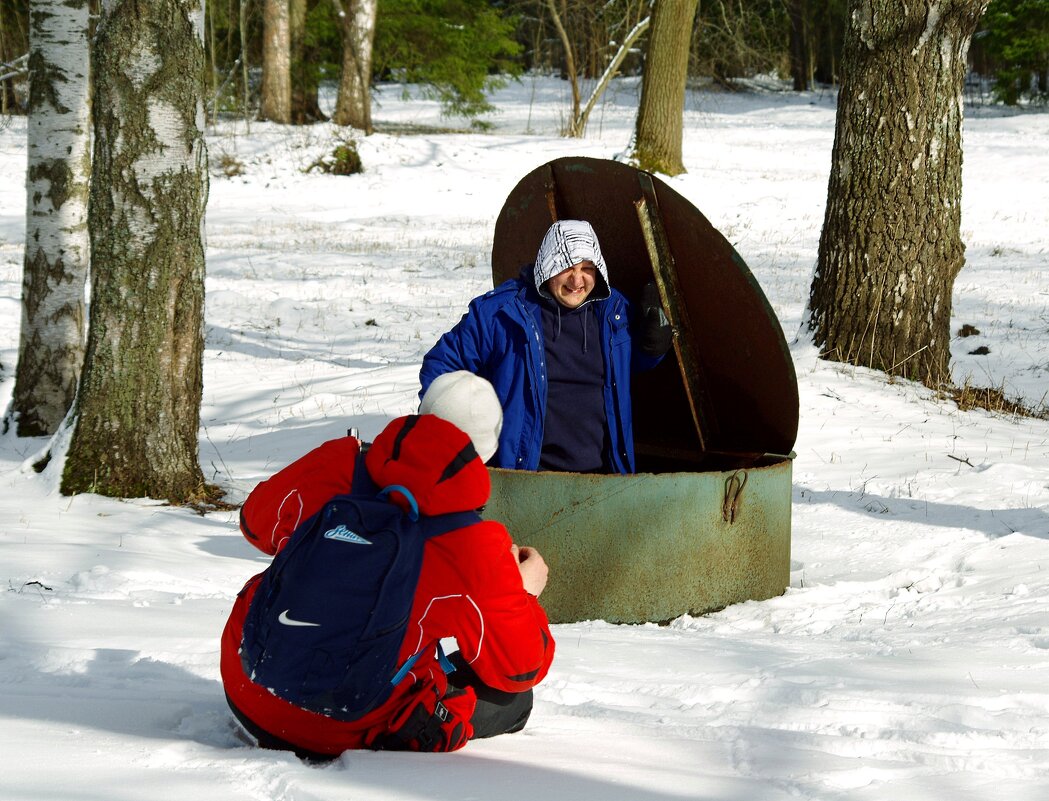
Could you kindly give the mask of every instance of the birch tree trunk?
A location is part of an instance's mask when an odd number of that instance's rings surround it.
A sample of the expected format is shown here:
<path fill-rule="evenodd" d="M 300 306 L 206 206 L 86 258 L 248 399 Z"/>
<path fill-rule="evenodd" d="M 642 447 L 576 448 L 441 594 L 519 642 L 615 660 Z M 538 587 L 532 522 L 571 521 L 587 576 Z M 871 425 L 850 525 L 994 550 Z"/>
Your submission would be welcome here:
<path fill-rule="evenodd" d="M 19 355 L 13 399 L 19 437 L 54 434 L 74 400 L 84 358 L 85 290 L 89 264 L 88 193 L 90 170 L 90 103 L 88 25 L 88 0 L 34 0 L 30 10 L 30 69 L 26 228 Z"/>
<path fill-rule="evenodd" d="M 259 119 L 282 123 L 291 123 L 291 57 L 289 0 L 263 0 L 263 59 Z"/>
<path fill-rule="evenodd" d="M 198 461 L 199 408 L 202 390 L 204 275 L 203 221 L 207 194 L 207 157 L 202 133 L 204 84 L 203 11 L 201 0 L 105 0 L 97 33 L 95 50 L 94 165 L 89 216 L 92 247 L 92 299 L 86 359 L 76 406 L 75 424 L 64 467 L 62 493 L 90 492 L 116 496 L 165 498 L 176 502 L 200 498 L 205 487 Z"/>
<path fill-rule="evenodd" d="M 962 94 L 969 43 L 989 0 L 903 2 L 899 0 L 853 0 L 847 34 L 827 202 L 815 276 L 811 285 L 809 326 L 825 358 L 865 366 L 918 380 L 934 387 L 949 380 L 949 341 L 953 283 L 965 260 L 960 233 L 960 209 L 962 182 Z"/>
<path fill-rule="evenodd" d="M 673 176 L 685 172 L 682 155 L 684 101 L 691 36 L 698 0 L 657 0 L 654 5 L 642 81 L 642 92 L 635 131 L 633 159 L 641 169 Z"/>
<path fill-rule="evenodd" d="M 367 136 L 373 132 L 370 98 L 372 56 L 377 10 L 377 0 L 349 0 L 342 4 L 343 8 L 340 13 L 343 49 L 342 68 L 336 106 L 332 121 L 339 125 L 350 126 L 362 130 Z"/>

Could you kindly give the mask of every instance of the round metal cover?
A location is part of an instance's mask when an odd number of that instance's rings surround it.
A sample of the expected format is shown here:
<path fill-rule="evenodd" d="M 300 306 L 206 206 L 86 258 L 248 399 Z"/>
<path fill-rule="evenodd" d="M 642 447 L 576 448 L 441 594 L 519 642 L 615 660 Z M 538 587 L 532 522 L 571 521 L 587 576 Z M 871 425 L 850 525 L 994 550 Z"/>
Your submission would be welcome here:
<path fill-rule="evenodd" d="M 756 279 L 734 248 L 691 203 L 653 175 L 615 161 L 572 156 L 551 161 L 525 176 L 508 196 L 496 222 L 492 258 L 494 285 L 518 275 L 523 265 L 533 263 L 544 232 L 557 219 L 589 220 L 597 233 L 613 286 L 635 301 L 646 283 L 659 278 L 666 310 L 678 333 L 676 347 L 656 369 L 634 375 L 633 387 L 635 446 L 638 472 L 658 472 L 754 464 L 766 454 L 790 455 L 797 436 L 799 408 L 797 380 L 782 329 Z"/>

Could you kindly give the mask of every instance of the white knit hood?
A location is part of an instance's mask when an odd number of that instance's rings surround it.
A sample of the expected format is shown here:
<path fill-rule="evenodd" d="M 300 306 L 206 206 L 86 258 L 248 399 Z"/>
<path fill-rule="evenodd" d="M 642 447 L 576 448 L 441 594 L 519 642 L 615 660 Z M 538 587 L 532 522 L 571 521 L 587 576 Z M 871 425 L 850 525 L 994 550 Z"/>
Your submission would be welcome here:
<path fill-rule="evenodd" d="M 536 288 L 541 296 L 553 300 L 553 296 L 543 286 L 550 278 L 582 261 L 591 261 L 595 266 L 601 279 L 595 282 L 594 289 L 583 303 L 607 299 L 610 295 L 608 272 L 595 231 L 589 222 L 577 220 L 561 220 L 550 226 L 543 239 L 535 262 L 534 277 Z"/>

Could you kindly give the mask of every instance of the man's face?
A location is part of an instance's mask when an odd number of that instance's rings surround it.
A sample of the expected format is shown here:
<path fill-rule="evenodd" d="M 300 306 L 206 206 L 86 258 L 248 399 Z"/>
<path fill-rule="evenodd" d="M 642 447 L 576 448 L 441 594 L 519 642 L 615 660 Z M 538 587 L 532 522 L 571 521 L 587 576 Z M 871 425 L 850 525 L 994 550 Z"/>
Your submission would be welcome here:
<path fill-rule="evenodd" d="M 597 270 L 594 264 L 590 261 L 582 261 L 564 270 L 548 279 L 547 284 L 548 291 L 561 305 L 569 309 L 574 309 L 581 305 L 586 299 L 595 286 Z"/>

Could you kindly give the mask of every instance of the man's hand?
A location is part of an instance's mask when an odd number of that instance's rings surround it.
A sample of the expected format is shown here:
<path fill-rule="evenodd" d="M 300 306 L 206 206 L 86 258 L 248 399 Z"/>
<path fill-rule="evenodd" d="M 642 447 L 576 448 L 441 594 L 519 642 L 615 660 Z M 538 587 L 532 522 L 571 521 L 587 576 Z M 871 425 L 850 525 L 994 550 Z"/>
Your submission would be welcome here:
<path fill-rule="evenodd" d="M 548 578 L 548 567 L 542 557 L 536 549 L 527 546 L 519 547 L 514 544 L 511 548 L 511 552 L 517 561 L 525 590 L 534 596 L 538 597 L 546 586 Z"/>

